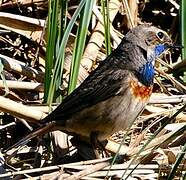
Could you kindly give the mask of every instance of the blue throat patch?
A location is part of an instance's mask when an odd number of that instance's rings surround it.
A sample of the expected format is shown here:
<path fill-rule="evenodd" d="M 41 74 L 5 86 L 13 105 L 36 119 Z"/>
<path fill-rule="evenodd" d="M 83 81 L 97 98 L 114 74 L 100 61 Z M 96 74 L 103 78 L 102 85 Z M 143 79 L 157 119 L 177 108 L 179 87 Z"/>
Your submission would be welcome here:
<path fill-rule="evenodd" d="M 139 72 L 140 76 L 140 80 L 145 86 L 149 86 L 153 84 L 154 72 L 154 68 L 152 64 L 152 62 L 149 62 L 147 63 L 141 68 Z"/>
<path fill-rule="evenodd" d="M 154 50 L 155 54 L 155 58 L 156 58 L 162 54 L 160 53 L 162 53 L 166 50 L 167 46 L 163 44 L 159 44 L 161 45 L 157 45 Z"/>
<path fill-rule="evenodd" d="M 145 86 L 149 86 L 153 84 L 154 74 L 154 67 L 152 63 L 154 63 L 155 59 L 160 56 L 160 54 L 164 52 L 166 49 L 167 48 L 166 45 L 160 44 L 161 45 L 157 45 L 154 50 L 154 54 L 149 57 L 147 57 L 148 59 L 147 63 L 142 66 L 139 70 L 139 79 Z"/>

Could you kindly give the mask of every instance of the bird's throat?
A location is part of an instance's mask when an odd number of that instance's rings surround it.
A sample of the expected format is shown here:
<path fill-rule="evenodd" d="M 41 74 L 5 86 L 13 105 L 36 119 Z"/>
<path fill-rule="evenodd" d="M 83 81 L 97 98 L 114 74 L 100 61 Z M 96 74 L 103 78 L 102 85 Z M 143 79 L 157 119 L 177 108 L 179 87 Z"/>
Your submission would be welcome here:
<path fill-rule="evenodd" d="M 152 63 L 153 62 L 149 62 L 145 64 L 140 68 L 138 73 L 137 76 L 139 80 L 143 85 L 147 86 L 147 87 L 152 85 L 153 84 L 154 74 L 154 67 Z"/>

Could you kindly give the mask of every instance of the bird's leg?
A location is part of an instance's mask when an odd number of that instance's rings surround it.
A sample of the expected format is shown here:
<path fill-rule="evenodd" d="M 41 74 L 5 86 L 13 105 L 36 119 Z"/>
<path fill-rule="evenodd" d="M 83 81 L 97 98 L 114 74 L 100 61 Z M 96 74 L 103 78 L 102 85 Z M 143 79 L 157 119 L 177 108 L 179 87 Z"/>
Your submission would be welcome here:
<path fill-rule="evenodd" d="M 106 143 L 107 145 L 107 140 L 103 142 L 100 142 L 97 137 L 97 133 L 96 132 L 92 132 L 90 136 L 90 140 L 94 150 L 96 158 L 99 159 L 100 157 L 99 152 L 97 148 L 100 148 L 104 153 L 105 151 L 106 157 L 109 157 L 109 155 L 105 148 Z"/>
<path fill-rule="evenodd" d="M 71 140 L 72 145 L 76 147 L 77 149 L 77 151 L 81 158 L 82 156 L 83 160 L 87 160 L 96 159 L 96 157 L 93 147 L 90 143 L 91 142 L 84 141 L 79 137 L 78 136 L 74 136 Z"/>
<path fill-rule="evenodd" d="M 98 143 L 97 134 L 96 132 L 91 132 L 90 136 L 90 140 L 91 144 L 92 144 L 96 159 L 100 159 L 100 157 L 97 147 L 98 147 Z"/>

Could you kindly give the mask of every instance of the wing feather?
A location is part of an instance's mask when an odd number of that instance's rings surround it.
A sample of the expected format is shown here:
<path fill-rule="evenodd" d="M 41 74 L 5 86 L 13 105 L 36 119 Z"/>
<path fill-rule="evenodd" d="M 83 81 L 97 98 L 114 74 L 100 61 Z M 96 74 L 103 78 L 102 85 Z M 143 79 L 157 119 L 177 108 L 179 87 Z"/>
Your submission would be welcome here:
<path fill-rule="evenodd" d="M 141 49 L 141 46 L 134 44 L 132 50 L 129 47 L 133 45 L 128 41 L 124 42 L 103 61 L 99 65 L 84 81 L 81 85 L 77 88 L 68 96 L 64 100 L 58 107 L 45 118 L 40 122 L 60 121 L 61 125 L 66 120 L 76 113 L 81 111 L 82 109 L 87 108 L 107 99 L 113 96 L 119 95 L 120 89 L 123 88 L 124 92 L 128 85 L 128 78 L 126 78 L 129 74 L 135 76 L 135 69 L 131 67 L 134 67 L 138 65 L 133 64 L 134 58 L 136 63 L 141 63 L 145 60 L 143 52 L 141 56 L 136 56 Z M 126 83 L 126 87 L 124 87 L 125 85 Z"/>
<path fill-rule="evenodd" d="M 113 69 L 115 70 L 109 68 L 105 71 L 99 71 L 99 69 L 95 70 L 83 83 L 68 96 L 67 96 L 61 104 L 44 119 L 43 118 L 42 122 L 59 121 L 64 121 L 69 118 L 74 114 L 81 111 L 82 109 L 87 108 L 98 103 L 107 99 L 110 97 L 118 95 L 122 85 L 121 84 L 125 76 L 129 74 L 129 70 Z M 111 76 L 109 75 L 112 74 Z"/>

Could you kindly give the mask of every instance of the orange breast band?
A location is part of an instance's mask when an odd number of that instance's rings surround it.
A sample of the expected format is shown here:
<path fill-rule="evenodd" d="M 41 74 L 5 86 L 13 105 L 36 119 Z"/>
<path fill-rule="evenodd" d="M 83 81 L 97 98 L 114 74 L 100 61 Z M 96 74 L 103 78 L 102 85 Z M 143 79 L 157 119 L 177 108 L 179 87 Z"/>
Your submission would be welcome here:
<path fill-rule="evenodd" d="M 133 95 L 137 98 L 140 98 L 142 100 L 148 100 L 150 96 L 152 93 L 152 86 L 146 87 L 148 86 L 145 86 L 141 83 L 134 80 L 131 80 L 130 83 L 131 90 Z"/>

